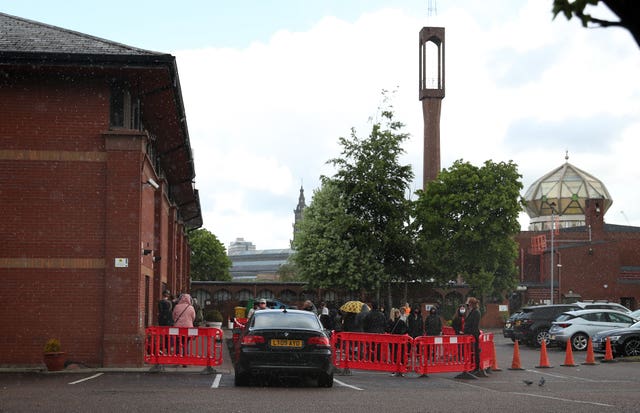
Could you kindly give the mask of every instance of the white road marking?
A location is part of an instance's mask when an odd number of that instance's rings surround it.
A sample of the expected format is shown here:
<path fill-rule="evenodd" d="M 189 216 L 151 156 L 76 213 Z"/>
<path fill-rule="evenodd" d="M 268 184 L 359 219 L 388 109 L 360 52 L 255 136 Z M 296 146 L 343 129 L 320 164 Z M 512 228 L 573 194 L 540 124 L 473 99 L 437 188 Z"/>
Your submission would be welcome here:
<path fill-rule="evenodd" d="M 92 376 L 88 377 L 72 382 L 68 383 L 69 384 L 74 385 L 72 384 L 77 384 L 82 382 L 96 378 L 104 374 L 102 373 L 98 373 Z"/>
<path fill-rule="evenodd" d="M 342 386 L 345 387 L 351 388 L 355 390 L 360 390 L 360 391 L 364 390 L 364 389 L 351 385 L 348 384 L 334 378 L 334 382 L 337 383 Z"/>
<path fill-rule="evenodd" d="M 222 374 L 216 374 L 216 376 L 212 383 L 211 388 L 218 388 L 221 380 Z"/>
<path fill-rule="evenodd" d="M 606 407 L 616 407 L 613 405 L 603 403 L 595 402 L 581 400 L 571 399 L 562 398 L 558 397 L 541 395 L 529 393 L 515 392 L 505 392 L 479 386 L 468 383 L 459 382 L 459 384 L 463 385 L 492 392 L 526 396 L 542 398 L 555 400 L 573 403 L 584 404 Z"/>

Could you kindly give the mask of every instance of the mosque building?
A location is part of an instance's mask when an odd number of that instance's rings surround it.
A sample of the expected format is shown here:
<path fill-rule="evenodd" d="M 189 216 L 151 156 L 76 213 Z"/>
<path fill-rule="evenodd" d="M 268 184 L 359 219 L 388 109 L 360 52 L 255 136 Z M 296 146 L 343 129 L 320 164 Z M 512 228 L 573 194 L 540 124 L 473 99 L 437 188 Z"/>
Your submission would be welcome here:
<path fill-rule="evenodd" d="M 573 302 L 579 300 L 606 300 L 620 303 L 631 309 L 637 308 L 640 295 L 640 227 L 609 224 L 605 223 L 605 216 L 613 201 L 604 183 L 593 175 L 571 164 L 566 155 L 565 163 L 547 173 L 533 183 L 525 193 L 526 211 L 530 218 L 529 230 L 521 232 L 516 238 L 520 247 L 519 260 L 519 287 L 511 297 L 511 310 L 525 304 Z"/>

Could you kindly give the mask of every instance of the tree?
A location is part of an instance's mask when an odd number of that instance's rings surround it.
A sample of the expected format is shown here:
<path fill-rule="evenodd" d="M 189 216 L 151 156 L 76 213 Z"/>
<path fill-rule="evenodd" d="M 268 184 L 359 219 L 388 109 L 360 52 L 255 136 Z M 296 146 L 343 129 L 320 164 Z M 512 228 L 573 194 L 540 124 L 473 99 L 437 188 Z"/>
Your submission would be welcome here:
<path fill-rule="evenodd" d="M 231 277 L 229 270 L 232 264 L 226 253 L 225 247 L 217 238 L 214 234 L 205 229 L 201 228 L 188 233 L 188 237 L 191 249 L 190 274 L 192 280 L 209 281 L 230 281 Z"/>
<path fill-rule="evenodd" d="M 289 259 L 287 262 L 281 265 L 278 269 L 276 273 L 278 276 L 279 281 L 286 282 L 294 281 L 298 281 L 297 269 L 295 263 Z"/>
<path fill-rule="evenodd" d="M 561 13 L 569 20 L 574 16 L 580 19 L 583 27 L 621 27 L 627 29 L 632 35 L 638 46 L 640 46 L 640 2 L 636 0 L 554 0 L 553 5 L 553 12 L 554 18 Z M 597 18 L 584 11 L 588 5 L 596 6 L 601 1 L 621 20 L 617 21 L 610 21 Z"/>
<path fill-rule="evenodd" d="M 343 200 L 334 182 L 328 179 L 323 178 L 321 188 L 315 191 L 311 203 L 305 210 L 305 216 L 300 225 L 299 231 L 294 242 L 294 248 L 295 252 L 292 259 L 298 271 L 300 278 L 308 282 L 312 287 L 329 288 L 339 288 L 349 291 L 356 291 L 366 284 L 371 274 L 381 274 L 382 266 L 373 260 L 372 256 L 368 255 L 366 250 L 359 250 L 354 242 L 350 229 L 355 225 L 354 218 L 347 214 Z"/>
<path fill-rule="evenodd" d="M 429 183 L 424 191 L 418 191 L 414 225 L 417 235 L 418 265 L 425 275 L 442 286 L 461 275 L 478 296 L 499 294 L 516 286 L 515 264 L 517 256 L 517 244 L 513 238 L 520 230 L 518 215 L 524 205 L 519 194 L 522 187 L 516 164 L 510 163 L 486 161 L 483 167 L 478 168 L 459 159 L 447 170 L 443 170 L 435 181 Z"/>
<path fill-rule="evenodd" d="M 410 165 L 400 165 L 399 158 L 403 151 L 401 144 L 410 136 L 402 132 L 403 124 L 394 120 L 394 114 L 387 92 L 383 91 L 383 104 L 379 111 L 379 120 L 373 124 L 370 136 L 361 140 L 352 128 L 350 138 L 341 137 L 339 141 L 342 148 L 341 157 L 328 161 L 338 169 L 332 178 L 323 177 L 321 189 L 315 193 L 311 204 L 305 211 L 305 216 L 299 234 L 301 238 L 296 244 L 296 262 L 301 276 L 313 285 L 341 287 L 353 290 L 363 289 L 377 290 L 388 280 L 405 279 L 410 265 L 411 238 L 408 226 L 412 203 L 406 198 L 413 175 Z"/>

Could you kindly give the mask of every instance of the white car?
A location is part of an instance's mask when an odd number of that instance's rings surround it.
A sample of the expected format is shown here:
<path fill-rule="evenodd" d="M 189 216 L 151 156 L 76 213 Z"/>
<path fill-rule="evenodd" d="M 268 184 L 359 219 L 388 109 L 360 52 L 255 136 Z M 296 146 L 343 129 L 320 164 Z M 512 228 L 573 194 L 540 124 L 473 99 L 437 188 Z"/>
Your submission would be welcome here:
<path fill-rule="evenodd" d="M 618 311 L 605 309 L 593 309 L 591 310 L 579 310 L 566 312 L 557 317 L 549 329 L 550 341 L 556 343 L 565 345 L 570 340 L 572 348 L 579 351 L 586 350 L 589 338 L 595 334 L 602 331 L 618 328 L 628 327 L 637 321 L 629 315 Z"/>

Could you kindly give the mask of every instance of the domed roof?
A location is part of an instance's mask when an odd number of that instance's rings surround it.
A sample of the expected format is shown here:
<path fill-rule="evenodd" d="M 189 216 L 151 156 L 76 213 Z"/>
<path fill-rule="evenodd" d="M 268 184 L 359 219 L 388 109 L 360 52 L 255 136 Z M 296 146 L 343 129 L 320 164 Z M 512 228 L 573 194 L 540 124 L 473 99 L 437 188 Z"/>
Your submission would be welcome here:
<path fill-rule="evenodd" d="M 576 167 L 568 162 L 568 156 L 565 156 L 566 162 L 559 167 L 549 172 L 534 182 L 525 193 L 526 211 L 531 219 L 531 226 L 535 227 L 535 223 L 545 222 L 549 221 L 552 214 L 552 205 L 554 209 L 553 213 L 558 216 L 562 227 L 584 225 L 585 203 L 586 199 L 603 199 L 603 214 L 607 211 L 613 202 L 610 195 L 603 182 L 586 172 Z"/>

